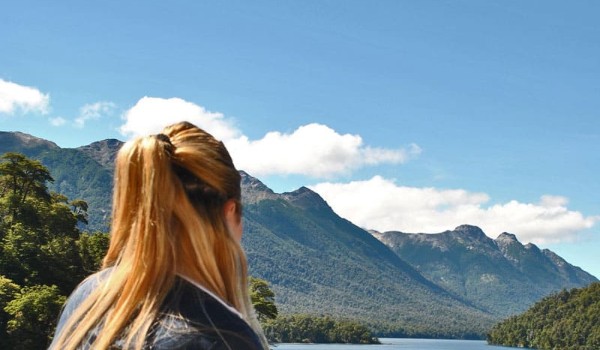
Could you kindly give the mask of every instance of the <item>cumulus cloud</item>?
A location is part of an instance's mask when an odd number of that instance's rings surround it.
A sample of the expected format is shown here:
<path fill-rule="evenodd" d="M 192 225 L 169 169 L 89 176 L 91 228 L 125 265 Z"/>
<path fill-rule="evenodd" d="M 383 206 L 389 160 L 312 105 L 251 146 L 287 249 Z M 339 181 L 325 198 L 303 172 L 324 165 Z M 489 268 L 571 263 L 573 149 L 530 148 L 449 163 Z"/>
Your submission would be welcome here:
<path fill-rule="evenodd" d="M 30 87 L 21 85 L 0 79 L 0 113 L 13 114 L 17 111 L 24 113 L 37 112 L 44 114 L 48 112 L 50 98 L 48 94 L 44 94 L 34 87 Z"/>
<path fill-rule="evenodd" d="M 123 135 L 133 137 L 150 134 L 157 133 L 166 126 L 181 121 L 188 121 L 206 130 L 218 139 L 225 141 L 238 137 L 240 133 L 234 125 L 232 121 L 226 119 L 222 113 L 208 111 L 203 107 L 179 98 L 169 98 L 169 99 L 150 97 L 143 97 L 130 109 L 123 116 L 125 123 L 120 127 L 120 131 Z"/>
<path fill-rule="evenodd" d="M 269 132 L 261 139 L 252 141 L 243 136 L 231 141 L 228 145 L 234 155 L 234 159 L 239 167 L 259 176 L 274 174 L 300 174 L 318 178 L 324 178 L 347 173 L 366 165 L 374 165 L 384 163 L 402 163 L 419 154 L 422 150 L 416 145 L 412 145 L 407 149 L 390 149 L 376 148 L 365 146 L 360 135 L 340 134 L 326 125 L 313 123 L 299 127 L 291 133 Z"/>
<path fill-rule="evenodd" d="M 110 102 L 102 101 L 94 103 L 90 104 L 87 104 L 80 108 L 80 112 L 79 116 L 75 119 L 74 123 L 75 127 L 79 128 L 83 128 L 88 120 L 96 120 L 104 115 L 111 114 L 116 107 L 114 103 Z"/>
<path fill-rule="evenodd" d="M 276 131 L 269 132 L 261 139 L 251 140 L 238 129 L 232 120 L 225 118 L 223 114 L 216 112 L 210 112 L 201 106 L 178 98 L 165 99 L 161 98 L 144 97 L 123 115 L 125 122 L 120 128 L 121 134 L 134 136 L 158 133 L 164 126 L 180 121 L 187 120 L 203 128 L 225 143 L 233 157 L 236 166 L 257 176 L 274 175 L 303 175 L 319 178 L 325 178 L 348 173 L 360 167 L 386 163 L 390 164 L 402 163 L 422 152 L 416 144 L 411 144 L 405 149 L 389 149 L 366 146 L 359 135 L 340 134 L 328 126 L 317 124 L 310 124 L 301 126 L 291 133 L 283 133 Z"/>
<path fill-rule="evenodd" d="M 369 180 L 344 183 L 321 183 L 310 187 L 322 196 L 338 214 L 365 228 L 386 231 L 394 230 L 413 233 L 438 233 L 463 224 L 469 224 L 481 227 L 493 239 L 504 231 L 516 234 L 523 243 L 531 242 L 539 244 L 573 240 L 580 232 L 593 226 L 600 217 L 586 217 L 582 213 L 567 209 L 568 200 L 560 196 L 541 196 L 539 203 L 522 203 L 514 200 L 503 204 L 486 205 L 491 200 L 487 194 L 469 192 L 461 189 L 455 190 L 398 186 L 391 180 L 376 176 Z"/>

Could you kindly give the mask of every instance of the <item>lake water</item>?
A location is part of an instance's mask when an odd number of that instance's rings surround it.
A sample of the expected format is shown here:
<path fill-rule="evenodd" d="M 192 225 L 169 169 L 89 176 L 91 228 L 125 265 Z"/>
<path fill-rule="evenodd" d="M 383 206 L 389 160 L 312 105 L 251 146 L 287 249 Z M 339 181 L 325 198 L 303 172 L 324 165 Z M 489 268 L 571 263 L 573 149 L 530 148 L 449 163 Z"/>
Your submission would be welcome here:
<path fill-rule="evenodd" d="M 488 345 L 486 341 L 458 340 L 422 339 L 388 338 L 379 338 L 381 344 L 373 345 L 330 344 L 277 344 L 271 348 L 275 350 L 341 350 L 345 349 L 356 350 L 488 350 L 517 349 L 515 348 Z"/>

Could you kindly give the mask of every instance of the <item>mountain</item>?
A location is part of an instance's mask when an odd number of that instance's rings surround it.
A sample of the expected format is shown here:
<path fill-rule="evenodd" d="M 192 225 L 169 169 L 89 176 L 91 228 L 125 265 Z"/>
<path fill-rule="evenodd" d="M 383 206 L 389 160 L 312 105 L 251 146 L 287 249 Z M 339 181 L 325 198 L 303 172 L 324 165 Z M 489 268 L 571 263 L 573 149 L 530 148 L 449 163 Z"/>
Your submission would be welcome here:
<path fill-rule="evenodd" d="M 522 245 L 514 234 L 502 233 L 496 240 L 490 239 L 479 227 L 463 225 L 453 230 L 435 234 L 414 234 L 398 232 L 370 232 L 377 238 L 388 246 L 400 257 L 412 265 L 427 278 L 459 296 L 471 301 L 478 307 L 500 316 L 506 316 L 521 312 L 534 302 L 547 295 L 565 288 L 582 287 L 598 280 L 595 277 L 574 266 L 547 249 L 541 250 L 533 244 Z"/>
<path fill-rule="evenodd" d="M 256 179 L 242 172 L 245 231 L 243 241 L 248 257 L 252 275 L 268 280 L 273 285 L 282 313 L 332 314 L 365 320 L 378 329 L 392 331 L 399 335 L 427 335 L 475 337 L 481 330 L 485 330 L 495 317 L 474 307 L 464 300 L 455 296 L 428 280 L 384 245 L 364 230 L 337 215 L 319 195 L 305 187 L 289 193 L 275 194 Z"/>
<path fill-rule="evenodd" d="M 56 150 L 61 148 L 54 143 L 31 135 L 19 132 L 6 132 L 0 131 L 0 154 L 8 152 L 18 152 L 30 157 L 34 157 L 38 155 L 39 153 L 50 150 Z"/>
<path fill-rule="evenodd" d="M 487 338 L 490 344 L 541 349 L 600 349 L 600 283 L 593 283 L 587 287 L 579 289 L 565 290 L 547 297 L 537 303 L 521 315 L 514 316 L 494 326 L 489 333 Z"/>
<path fill-rule="evenodd" d="M 114 165 L 117 153 L 119 149 L 120 149 L 124 142 L 114 139 L 105 139 L 107 140 L 98 141 L 86 146 L 76 148 L 93 159 L 103 167 L 108 170 L 112 172 L 114 169 Z"/>
<path fill-rule="evenodd" d="M 88 202 L 89 225 L 85 228 L 91 231 L 106 231 L 108 227 L 109 216 L 111 212 L 112 180 L 112 166 L 102 164 L 101 160 L 111 158 L 122 143 L 108 140 L 90 145 L 81 149 L 61 148 L 54 143 L 33 136 L 18 132 L 0 132 L 0 154 L 8 152 L 15 152 L 22 153 L 31 158 L 38 160 L 49 169 L 54 181 L 47 186 L 52 191 L 66 195 L 70 200 L 83 199 Z M 99 151 L 92 151 L 103 148 L 95 144 L 106 144 L 105 150 L 106 156 Z"/>
<path fill-rule="evenodd" d="M 276 194 L 259 180 L 241 170 L 244 211 L 244 231 L 243 244 L 247 253 L 251 275 L 269 280 L 275 292 L 277 304 L 282 313 L 306 313 L 354 318 L 367 322 L 381 334 L 403 336 L 480 337 L 501 317 L 524 309 L 540 297 L 554 290 L 584 283 L 590 276 L 553 253 L 530 245 L 521 245 L 512 234 L 504 234 L 495 240 L 489 239 L 478 227 L 464 226 L 437 235 L 407 234 L 399 232 L 369 233 L 337 215 L 319 195 L 305 187 L 286 193 Z M 64 149 L 51 142 L 28 135 L 14 132 L 0 132 L 0 152 L 20 152 L 39 160 L 48 167 L 55 181 L 48 187 L 73 199 L 80 198 L 89 202 L 89 231 L 106 230 L 110 213 L 114 156 L 123 143 L 117 140 L 104 140 L 78 148 Z"/>

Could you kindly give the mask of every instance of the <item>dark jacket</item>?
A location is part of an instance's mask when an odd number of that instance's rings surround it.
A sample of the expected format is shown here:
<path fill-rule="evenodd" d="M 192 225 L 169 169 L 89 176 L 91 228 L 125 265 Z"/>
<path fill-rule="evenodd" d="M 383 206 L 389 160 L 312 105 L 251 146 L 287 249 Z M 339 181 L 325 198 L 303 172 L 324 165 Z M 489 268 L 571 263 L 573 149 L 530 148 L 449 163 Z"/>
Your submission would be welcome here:
<path fill-rule="evenodd" d="M 235 309 L 229 306 L 211 293 L 184 278 L 178 277 L 173 287 L 161 307 L 159 318 L 154 322 L 146 339 L 144 349 L 151 350 L 190 350 L 194 349 L 203 350 L 246 349 L 250 350 L 263 349 L 256 334 L 248 324 Z M 64 307 L 55 334 L 56 340 L 69 317 L 77 307 L 109 272 L 105 270 L 89 277 L 72 293 Z M 90 334 L 86 343 L 79 349 L 90 349 L 90 345 L 102 327 L 96 327 Z M 113 346 L 117 349 L 122 349 L 123 340 L 117 340 Z M 49 349 L 57 350 L 52 344 Z"/>

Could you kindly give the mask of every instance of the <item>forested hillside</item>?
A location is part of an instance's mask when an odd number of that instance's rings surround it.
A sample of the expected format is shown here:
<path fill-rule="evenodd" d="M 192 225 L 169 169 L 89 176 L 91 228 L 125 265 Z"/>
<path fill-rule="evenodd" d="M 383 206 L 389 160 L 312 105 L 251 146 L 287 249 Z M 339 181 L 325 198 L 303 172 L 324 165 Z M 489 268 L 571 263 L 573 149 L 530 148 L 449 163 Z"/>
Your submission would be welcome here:
<path fill-rule="evenodd" d="M 112 181 L 112 166 L 104 168 L 93 156 L 93 144 L 83 150 L 75 149 L 64 149 L 51 142 L 21 133 L 0 132 L 0 154 L 8 152 L 17 152 L 39 161 L 52 172 L 53 181 L 48 184 L 48 189 L 71 198 L 84 198 L 88 205 L 89 220 L 85 228 L 90 231 L 108 231 L 108 221 L 111 209 Z M 105 151 L 114 154 L 118 148 Z M 118 147 L 121 143 L 113 145 Z M 107 164 L 113 164 L 109 160 Z"/>
<path fill-rule="evenodd" d="M 242 172 L 245 228 L 243 242 L 246 247 L 252 274 L 272 282 L 282 312 L 338 315 L 367 321 L 373 327 L 382 333 L 405 336 L 478 337 L 494 322 L 494 316 L 471 306 L 425 278 L 367 232 L 335 214 L 322 198 L 307 188 L 279 195 L 274 193 L 256 179 Z"/>
<path fill-rule="evenodd" d="M 591 350 L 600 349 L 600 283 L 594 283 L 585 288 L 566 290 L 545 298 L 521 315 L 511 317 L 495 326 L 488 334 L 488 342 L 492 344 L 532 348 L 543 350 L 557 349 L 568 350 Z"/>

